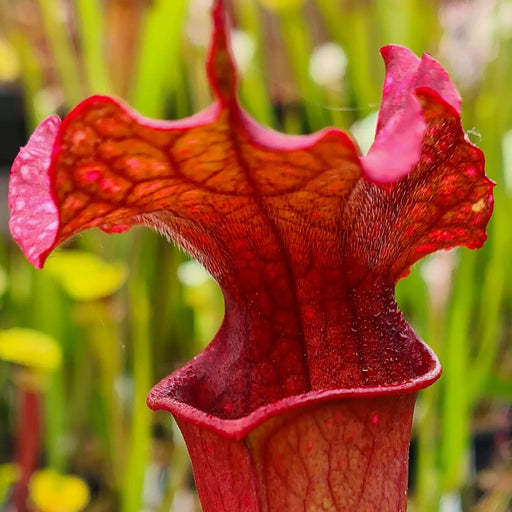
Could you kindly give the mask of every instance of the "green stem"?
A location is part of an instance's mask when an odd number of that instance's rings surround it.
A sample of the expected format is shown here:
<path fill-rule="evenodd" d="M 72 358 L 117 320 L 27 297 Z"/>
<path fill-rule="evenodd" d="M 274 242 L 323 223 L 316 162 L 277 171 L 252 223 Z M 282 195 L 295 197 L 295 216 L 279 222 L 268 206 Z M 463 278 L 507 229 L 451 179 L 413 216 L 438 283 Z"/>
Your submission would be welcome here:
<path fill-rule="evenodd" d="M 145 470 L 147 466 L 150 452 L 152 415 L 146 404 L 146 397 L 152 382 L 152 366 L 150 326 L 150 303 L 147 288 L 143 279 L 143 275 L 135 270 L 133 275 L 137 276 L 129 282 L 129 304 L 131 341 L 132 349 L 134 393 L 128 458 L 123 483 L 121 501 L 121 512 L 137 512 L 140 508 L 140 503 L 144 481 Z M 140 264 L 140 251 L 134 251 L 136 256 L 135 261 Z"/>
<path fill-rule="evenodd" d="M 462 483 L 467 472 L 470 416 L 470 406 L 467 388 L 467 381 L 469 365 L 468 346 L 473 307 L 474 289 L 466 285 L 474 280 L 476 255 L 465 250 L 462 254 L 455 281 L 451 313 L 449 319 L 447 336 L 443 346 L 441 359 L 444 367 L 443 383 L 444 399 L 442 405 L 442 427 L 441 454 L 443 491 L 450 491 L 458 489 Z"/>
<path fill-rule="evenodd" d="M 77 18 L 80 24 L 79 30 L 80 44 L 83 54 L 88 80 L 89 87 L 92 93 L 97 94 L 112 94 L 112 89 L 109 80 L 104 53 L 104 27 L 103 23 L 104 17 L 104 13 L 101 5 L 98 0 L 75 0 L 75 4 L 78 14 Z"/>
<path fill-rule="evenodd" d="M 438 512 L 440 493 L 440 487 L 438 467 L 439 426 L 437 404 L 440 397 L 440 385 L 436 385 L 422 391 L 418 400 L 418 409 L 420 413 L 417 425 L 418 456 L 416 470 L 417 470 L 415 503 L 417 512 Z M 434 309 L 430 304 L 429 317 L 428 338 L 435 352 L 439 350 L 445 323 L 445 315 L 441 312 L 436 313 Z"/>
<path fill-rule="evenodd" d="M 36 271 L 34 275 L 32 293 L 33 307 L 27 312 L 30 316 L 34 328 L 51 335 L 57 340 L 65 358 L 67 353 L 65 340 L 69 337 L 69 323 L 64 319 L 68 319 L 70 315 L 63 295 L 53 281 L 43 272 Z M 68 432 L 69 424 L 69 415 L 65 408 L 66 398 L 67 400 L 64 369 L 59 367 L 49 378 L 44 400 L 45 424 L 45 447 L 49 466 L 59 471 L 64 471 L 66 464 L 66 453 L 62 441 Z"/>
<path fill-rule="evenodd" d="M 117 326 L 112 318 L 108 309 L 104 303 L 98 301 L 83 305 L 87 308 L 88 324 L 86 324 L 89 349 L 94 355 L 99 371 L 99 389 L 107 409 L 105 420 L 108 426 L 108 431 L 110 454 L 110 461 L 113 471 L 114 480 L 118 485 L 123 478 L 126 456 L 126 447 L 120 403 L 116 391 L 116 383 L 122 375 L 122 360 L 120 339 Z"/>
<path fill-rule="evenodd" d="M 40 113 L 36 108 L 34 100 L 41 88 L 42 80 L 42 74 L 40 65 L 26 36 L 20 31 L 13 31 L 11 35 L 10 40 L 16 50 L 20 60 L 22 77 L 21 84 L 23 88 L 24 104 L 24 110 L 27 123 L 27 129 L 29 133 L 35 129 L 41 120 L 45 118 L 47 113 Z"/>
<path fill-rule="evenodd" d="M 306 31 L 306 29 L 300 9 L 290 9 L 280 15 L 280 23 L 283 36 L 290 62 L 297 84 L 300 94 L 301 94 L 310 131 L 319 130 L 327 125 L 327 115 L 325 109 L 321 108 L 325 104 L 325 100 L 318 86 L 313 82 L 309 72 L 309 62 L 311 54 L 312 46 L 309 36 Z"/>
<path fill-rule="evenodd" d="M 179 53 L 182 30 L 186 11 L 186 0 L 154 0 L 148 11 L 136 66 L 136 72 L 130 102 L 135 108 L 145 115 L 153 117 L 162 117 L 164 113 L 165 101 L 169 91 L 173 89 L 177 80 L 176 75 L 179 71 Z"/>
<path fill-rule="evenodd" d="M 376 104 L 379 100 L 379 90 L 381 81 L 376 79 L 383 69 L 382 64 L 377 61 L 378 55 L 370 49 L 369 35 L 375 32 L 374 22 L 371 9 L 355 4 L 349 8 L 343 9 L 331 0 L 317 0 L 317 5 L 328 30 L 332 38 L 345 49 L 348 61 L 347 74 L 351 92 L 356 106 L 364 112 L 371 106 Z"/>
<path fill-rule="evenodd" d="M 77 58 L 75 53 L 64 22 L 57 17 L 62 11 L 58 0 L 38 0 L 39 7 L 42 17 L 44 29 L 48 40 L 59 76 L 65 95 L 68 106 L 74 105 L 83 99 L 85 91 L 81 80 Z"/>
<path fill-rule="evenodd" d="M 240 17 L 240 26 L 255 38 L 256 46 L 253 65 L 247 72 L 243 78 L 241 86 L 241 95 L 244 100 L 244 104 L 250 113 L 259 121 L 270 126 L 275 126 L 276 121 L 266 83 L 264 77 L 266 76 L 263 52 L 265 45 L 259 10 L 254 0 L 240 0 L 237 4 L 237 12 Z"/>

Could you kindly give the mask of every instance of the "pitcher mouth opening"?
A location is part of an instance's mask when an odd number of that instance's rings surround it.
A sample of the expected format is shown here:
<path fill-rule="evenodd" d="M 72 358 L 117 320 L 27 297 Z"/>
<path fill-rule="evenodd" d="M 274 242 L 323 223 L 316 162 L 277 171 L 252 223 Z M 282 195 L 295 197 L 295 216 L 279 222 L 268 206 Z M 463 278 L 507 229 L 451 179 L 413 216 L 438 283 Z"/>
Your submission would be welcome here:
<path fill-rule="evenodd" d="M 197 380 L 190 368 L 194 360 L 163 379 L 153 387 L 147 398 L 147 405 L 154 410 L 165 410 L 177 418 L 204 428 L 228 438 L 240 440 L 255 428 L 270 418 L 291 410 L 328 401 L 372 398 L 392 396 L 403 394 L 414 393 L 429 386 L 439 378 L 442 372 L 442 367 L 436 355 L 428 345 L 422 343 L 425 350 L 425 357 L 430 359 L 430 364 L 426 372 L 416 377 L 394 384 L 387 384 L 379 386 L 330 389 L 318 389 L 292 395 L 267 403 L 252 410 L 247 414 L 238 416 L 234 415 L 230 417 L 224 416 L 213 410 L 209 411 L 207 407 L 198 408 L 192 394 Z"/>

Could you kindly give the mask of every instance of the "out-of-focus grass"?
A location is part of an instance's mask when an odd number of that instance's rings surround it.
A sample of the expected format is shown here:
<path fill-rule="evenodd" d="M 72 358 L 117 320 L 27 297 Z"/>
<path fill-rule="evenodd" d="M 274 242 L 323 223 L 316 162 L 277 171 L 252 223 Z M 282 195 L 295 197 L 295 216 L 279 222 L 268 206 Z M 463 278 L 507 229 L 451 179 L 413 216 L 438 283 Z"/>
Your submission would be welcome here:
<path fill-rule="evenodd" d="M 447 258 L 434 257 L 416 267 L 398 287 L 398 300 L 415 328 L 439 353 L 445 369 L 441 381 L 420 395 L 415 424 L 415 484 L 411 492 L 411 511 L 436 512 L 444 495 L 460 495 L 467 511 L 474 504 L 473 439 L 476 424 L 491 430 L 501 427 L 499 410 L 510 409 L 512 390 L 511 309 L 512 305 L 511 234 L 508 222 L 511 207 L 510 170 L 503 167 L 503 136 L 512 127 L 512 26 L 510 18 L 512 2 L 501 0 L 480 12 L 482 1 L 458 3 L 389 0 L 288 2 L 291 6 L 273 13 L 255 0 L 236 0 L 231 11 L 236 27 L 248 37 L 236 38 L 240 45 L 254 44 L 254 48 L 237 48 L 237 54 L 249 56 L 242 75 L 241 98 L 246 108 L 261 122 L 291 132 L 307 132 L 332 123 L 345 128 L 378 109 L 384 67 L 377 52 L 384 43 L 408 44 L 415 52 L 430 51 L 449 70 L 463 95 L 464 125 L 480 134 L 474 141 L 485 150 L 488 174 L 497 182 L 495 213 L 488 230 L 490 240 L 479 253 L 461 249 Z M 170 463 L 169 484 L 161 489 L 165 504 L 187 478 L 179 437 L 172 454 L 168 454 L 171 421 L 145 409 L 145 395 L 151 385 L 196 353 L 213 334 L 223 313 L 219 290 L 210 282 L 180 280 L 178 270 L 187 258 L 155 234 L 137 229 L 114 238 L 88 232 L 73 241 L 73 246 L 98 254 L 107 261 L 126 260 L 130 269 L 127 283 L 110 296 L 81 302 L 70 296 L 49 273 L 32 270 L 6 234 L 0 245 L 0 264 L 7 272 L 8 286 L 1 300 L 0 327 L 27 326 L 50 334 L 61 343 L 65 364 L 53 375 L 45 397 L 46 438 L 44 456 L 45 464 L 62 472 L 74 469 L 98 484 L 92 503 L 104 503 L 123 511 L 139 510 L 150 467 L 165 480 L 165 469 Z M 182 117 L 202 109 L 209 102 L 203 63 L 209 25 L 205 2 L 178 0 L 131 1 L 138 9 L 117 10 L 116 26 L 105 10 L 131 2 L 83 0 L 57 2 L 12 0 L 0 7 L 3 35 L 18 52 L 28 125 L 32 127 L 57 106 L 64 112 L 89 93 L 123 94 L 118 83 L 127 83 L 125 99 L 147 116 Z M 347 55 L 345 75 L 330 85 L 320 84 L 310 73 L 310 56 L 316 47 L 329 41 L 339 44 Z M 125 77 L 113 77 L 109 62 L 113 34 L 122 34 L 125 27 L 138 26 L 136 52 L 126 64 Z M 13 420 L 0 423 L 1 440 L 12 440 L 15 435 Z M 0 399 L 0 408 L 11 416 L 15 405 L 7 391 Z M 477 71 L 469 79 L 456 71 L 460 60 Z M 9 369 L 0 366 L 0 382 L 8 383 Z M 152 434 L 152 425 L 165 425 L 158 435 Z M 215 315 L 204 316 L 205 300 Z M 8 448 L 0 456 L 7 460 L 12 454 Z M 497 465 L 502 474 L 512 469 Z M 489 28 L 487 34 L 479 31 L 483 24 Z"/>

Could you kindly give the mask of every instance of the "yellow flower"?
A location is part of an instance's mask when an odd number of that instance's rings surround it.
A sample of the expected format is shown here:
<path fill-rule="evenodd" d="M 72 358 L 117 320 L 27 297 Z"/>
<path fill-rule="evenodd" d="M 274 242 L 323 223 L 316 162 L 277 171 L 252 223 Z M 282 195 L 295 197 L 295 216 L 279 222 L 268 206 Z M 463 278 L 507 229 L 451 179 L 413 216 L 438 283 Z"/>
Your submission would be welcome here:
<path fill-rule="evenodd" d="M 13 328 L 6 330 L 0 331 L 0 359 L 21 365 L 33 370 L 41 372 L 49 372 L 54 370 L 60 366 L 62 359 L 61 348 L 55 339 L 50 336 L 38 331 L 24 328 Z"/>
<path fill-rule="evenodd" d="M 111 295 L 121 287 L 125 280 L 127 274 L 125 265 L 121 263 L 107 263 L 90 253 L 74 250 L 67 250 L 54 253 L 45 264 L 45 271 L 55 277 L 71 298 L 82 301 L 95 300 Z"/>
<path fill-rule="evenodd" d="M 19 76 L 20 70 L 20 64 L 16 52 L 12 46 L 6 41 L 4 39 L 0 39 L 0 81 L 5 81 L 7 82 L 16 80 Z"/>
<path fill-rule="evenodd" d="M 62 475 L 51 469 L 44 469 L 34 473 L 29 484 L 29 497 L 40 512 L 77 512 L 83 510 L 90 500 L 90 494 L 89 489 L 85 481 L 79 477 L 68 475 Z"/>

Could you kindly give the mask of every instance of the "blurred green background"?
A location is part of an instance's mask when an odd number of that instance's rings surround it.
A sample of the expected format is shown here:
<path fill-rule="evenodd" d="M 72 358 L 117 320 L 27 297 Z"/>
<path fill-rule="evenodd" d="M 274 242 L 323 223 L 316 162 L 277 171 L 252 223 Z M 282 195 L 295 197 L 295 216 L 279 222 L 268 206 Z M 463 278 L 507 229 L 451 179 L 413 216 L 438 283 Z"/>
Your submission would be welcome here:
<path fill-rule="evenodd" d="M 148 411 L 144 399 L 151 386 L 200 351 L 214 335 L 224 312 L 219 290 L 201 268 L 157 234 L 145 229 L 134 229 L 125 235 L 108 236 L 98 232 L 83 233 L 50 259 L 44 271 L 33 270 L 12 241 L 7 228 L 6 191 L 10 162 L 35 126 L 52 112 L 63 114 L 88 95 L 96 93 L 114 94 L 148 116 L 171 119 L 184 117 L 207 106 L 211 100 L 204 73 L 204 58 L 210 32 L 209 0 L 0 0 L 0 207 L 0 411 L 0 499 L 6 504 L 14 474 L 15 448 L 23 416 L 19 398 L 25 390 L 37 391 L 44 428 L 37 466 L 79 475 L 87 481 L 91 495 L 88 511 L 198 511 L 185 447 L 169 416 Z M 506 0 L 235 0 L 228 2 L 233 23 L 233 48 L 242 77 L 241 98 L 244 107 L 262 123 L 288 133 L 307 133 L 331 124 L 352 131 L 365 152 L 373 137 L 384 72 L 378 49 L 388 43 L 404 44 L 419 54 L 427 50 L 445 66 L 463 96 L 463 124 L 471 140 L 485 151 L 487 174 L 496 182 L 494 215 L 488 228 L 489 240 L 481 251 L 462 249 L 435 254 L 418 264 L 398 288 L 398 301 L 415 330 L 437 351 L 445 368 L 441 381 L 420 394 L 415 417 L 411 455 L 410 512 L 503 512 L 511 510 L 512 482 L 511 408 L 512 398 L 512 258 L 511 235 L 512 192 L 512 1 Z M 20 354 L 19 345 L 31 346 L 39 332 L 50 336 L 49 346 L 31 354 Z"/>

